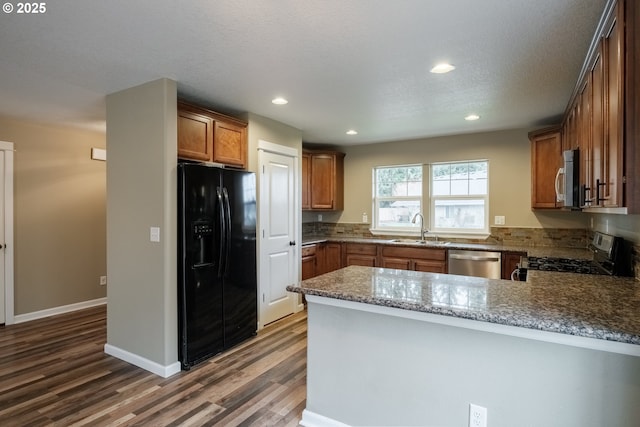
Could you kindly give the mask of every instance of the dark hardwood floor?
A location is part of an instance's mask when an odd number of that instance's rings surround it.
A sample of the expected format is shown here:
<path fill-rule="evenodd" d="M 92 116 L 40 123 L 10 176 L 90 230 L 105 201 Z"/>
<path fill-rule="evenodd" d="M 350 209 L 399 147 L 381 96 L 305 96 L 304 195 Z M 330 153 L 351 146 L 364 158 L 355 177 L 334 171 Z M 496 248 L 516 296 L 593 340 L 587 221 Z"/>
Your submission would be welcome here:
<path fill-rule="evenodd" d="M 268 326 L 254 338 L 191 369 L 165 379 L 106 354 L 102 351 L 106 340 L 106 308 L 102 306 L 20 324 L 0 327 L 0 426 L 103 426 L 110 425 L 173 426 L 223 425 L 228 426 L 297 426 L 306 402 L 306 312 L 298 313 Z"/>

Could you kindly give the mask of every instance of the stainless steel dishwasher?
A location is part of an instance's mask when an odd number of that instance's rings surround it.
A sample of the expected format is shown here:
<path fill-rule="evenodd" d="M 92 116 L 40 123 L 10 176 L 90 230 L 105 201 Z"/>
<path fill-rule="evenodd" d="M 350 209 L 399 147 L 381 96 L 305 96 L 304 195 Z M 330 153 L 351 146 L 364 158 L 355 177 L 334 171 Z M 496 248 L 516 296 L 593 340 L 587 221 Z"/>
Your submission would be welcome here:
<path fill-rule="evenodd" d="M 495 279 L 501 279 L 501 252 L 458 250 L 448 250 L 448 273 L 457 275 L 474 276 Z"/>

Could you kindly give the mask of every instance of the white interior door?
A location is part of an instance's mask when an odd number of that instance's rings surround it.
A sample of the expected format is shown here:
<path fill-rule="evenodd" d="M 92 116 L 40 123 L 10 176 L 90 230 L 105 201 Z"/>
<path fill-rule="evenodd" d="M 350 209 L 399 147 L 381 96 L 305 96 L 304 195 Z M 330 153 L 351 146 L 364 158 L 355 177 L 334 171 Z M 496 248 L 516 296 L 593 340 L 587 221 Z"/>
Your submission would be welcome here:
<path fill-rule="evenodd" d="M 297 208 L 296 162 L 297 158 L 290 155 L 261 150 L 259 154 L 260 172 L 260 232 L 259 295 L 260 317 L 259 323 L 261 327 L 294 312 L 298 295 L 286 292 L 286 287 L 297 282 L 298 270 L 297 261 L 298 257 L 297 226 L 298 221 Z"/>
<path fill-rule="evenodd" d="M 14 257 L 13 242 L 13 157 L 14 144 L 10 142 L 0 141 L 0 256 L 0 324 L 14 324 L 14 272 L 13 261 Z"/>
<path fill-rule="evenodd" d="M 6 321 L 6 311 L 5 307 L 6 303 L 5 263 L 5 194 L 4 187 L 5 175 L 5 155 L 4 151 L 0 150 L 0 247 L 1 245 L 0 252 L 0 324 L 4 324 Z"/>

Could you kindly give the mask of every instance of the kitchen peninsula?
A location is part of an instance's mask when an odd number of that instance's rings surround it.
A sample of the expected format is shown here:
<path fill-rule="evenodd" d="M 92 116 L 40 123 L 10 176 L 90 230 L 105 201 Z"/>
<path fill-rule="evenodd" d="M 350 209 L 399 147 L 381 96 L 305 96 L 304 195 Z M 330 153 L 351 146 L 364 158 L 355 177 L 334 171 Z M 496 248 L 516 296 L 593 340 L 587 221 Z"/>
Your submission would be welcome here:
<path fill-rule="evenodd" d="M 287 290 L 305 294 L 308 305 L 308 354 L 307 405 L 302 425 L 467 425 L 469 403 L 487 407 L 490 426 L 536 425 L 545 426 L 634 426 L 640 418 L 640 296 L 640 287 L 635 279 L 565 273 L 531 271 L 526 283 L 442 274 L 352 266 L 305 281 Z"/>

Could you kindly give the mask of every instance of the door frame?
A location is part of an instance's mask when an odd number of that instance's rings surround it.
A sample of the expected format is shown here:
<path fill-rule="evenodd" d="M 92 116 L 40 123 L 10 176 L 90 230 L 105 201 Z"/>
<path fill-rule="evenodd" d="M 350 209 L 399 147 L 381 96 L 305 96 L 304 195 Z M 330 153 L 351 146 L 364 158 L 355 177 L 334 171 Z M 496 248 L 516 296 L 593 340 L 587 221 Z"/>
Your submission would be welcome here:
<path fill-rule="evenodd" d="M 294 167 L 294 220 L 295 240 L 297 243 L 294 250 L 294 257 L 296 260 L 300 258 L 301 236 L 301 220 L 300 153 L 298 149 L 274 143 L 259 139 L 257 148 L 258 154 L 258 178 L 257 182 L 258 186 L 259 202 L 259 214 L 257 220 L 257 256 L 258 266 L 257 270 L 258 280 L 258 296 L 264 293 L 266 284 L 260 279 L 264 276 L 263 267 L 261 262 L 262 254 L 262 246 L 263 238 L 261 220 L 263 209 L 265 209 L 262 199 L 262 169 L 264 165 L 264 158 L 263 153 L 267 152 L 293 158 Z M 294 313 L 303 310 L 304 306 L 298 294 L 290 293 L 290 297 Z M 263 304 L 262 299 L 258 297 L 258 331 L 264 327 L 262 319 Z M 296 281 L 300 282 L 300 267 L 298 262 L 294 262 L 294 276 Z"/>
<path fill-rule="evenodd" d="M 5 235 L 4 242 L 0 242 L 4 244 L 5 260 L 5 275 L 4 279 L 5 291 L 5 325 L 10 325 L 15 322 L 14 313 L 14 230 L 13 226 L 14 220 L 14 143 L 4 141 L 0 141 L 0 150 L 4 151 L 4 227 Z"/>

